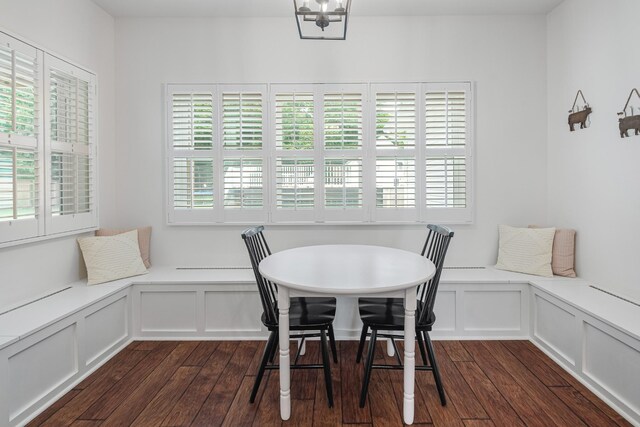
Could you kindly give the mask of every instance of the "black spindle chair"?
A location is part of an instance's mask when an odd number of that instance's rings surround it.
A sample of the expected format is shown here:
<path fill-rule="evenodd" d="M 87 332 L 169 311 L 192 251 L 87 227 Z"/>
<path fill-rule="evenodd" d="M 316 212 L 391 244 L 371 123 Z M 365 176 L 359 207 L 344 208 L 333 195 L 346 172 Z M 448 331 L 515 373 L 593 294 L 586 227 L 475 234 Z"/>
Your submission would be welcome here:
<path fill-rule="evenodd" d="M 402 362 L 394 339 L 404 337 L 396 333 L 379 333 L 379 331 L 404 331 L 404 303 L 402 298 L 359 298 L 359 311 L 363 326 L 357 355 L 356 363 L 360 363 L 367 335 L 370 336 L 369 346 L 360 400 L 360 407 L 364 407 L 366 399 L 372 368 L 402 369 Z M 435 264 L 436 271 L 433 277 L 427 282 L 419 286 L 417 290 L 416 335 L 422 359 L 424 365 L 416 366 L 416 370 L 429 370 L 433 373 L 442 406 L 446 405 L 446 398 L 431 340 L 429 334 L 435 321 L 433 310 L 445 257 L 450 241 L 454 234 L 448 227 L 429 224 L 428 229 L 428 235 L 421 253 Z M 396 365 L 373 365 L 376 342 L 378 337 L 390 338 L 398 361 Z"/>
<path fill-rule="evenodd" d="M 335 317 L 336 303 L 335 298 L 313 297 L 315 298 L 291 298 L 289 315 L 290 331 L 299 331 L 299 334 L 292 334 L 291 338 L 301 340 L 291 369 L 300 369 L 323 368 L 324 372 L 329 407 L 333 407 L 333 398 L 328 345 L 327 340 L 328 335 L 334 362 L 337 363 L 337 351 L 332 323 Z M 261 275 L 258 268 L 260 262 L 272 253 L 263 234 L 264 227 L 260 226 L 245 230 L 241 235 L 246 245 L 254 272 L 263 309 L 261 320 L 270 333 L 250 398 L 251 404 L 255 400 L 265 369 L 278 369 L 278 365 L 273 363 L 278 343 L 279 335 L 278 331 L 279 317 L 277 302 L 277 285 L 268 280 Z M 322 364 L 297 364 L 306 338 L 320 337 L 322 350 Z"/>

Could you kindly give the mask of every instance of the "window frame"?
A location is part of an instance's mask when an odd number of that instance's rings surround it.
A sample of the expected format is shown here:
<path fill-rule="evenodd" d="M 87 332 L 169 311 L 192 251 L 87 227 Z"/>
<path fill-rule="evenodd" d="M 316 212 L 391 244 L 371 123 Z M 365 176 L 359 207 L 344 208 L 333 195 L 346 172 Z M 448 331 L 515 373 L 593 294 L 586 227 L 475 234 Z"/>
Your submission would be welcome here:
<path fill-rule="evenodd" d="M 36 94 L 37 98 L 36 117 L 37 132 L 36 141 L 31 143 L 37 160 L 37 175 L 36 179 L 38 190 L 35 218 L 5 220 L 0 222 L 0 248 L 9 247 L 92 231 L 98 228 L 99 203 L 98 166 L 98 104 L 97 75 L 92 71 L 21 37 L 0 29 L 0 43 L 11 48 L 35 53 L 37 62 L 35 73 L 38 83 Z M 89 83 L 88 93 L 89 122 L 87 126 L 91 176 L 89 183 L 90 210 L 85 214 L 75 214 L 63 219 L 51 217 L 51 144 L 50 102 L 49 73 L 47 64 L 55 63 L 69 71 L 73 69 L 73 74 L 85 76 Z M 29 138 L 12 134 L 0 133 L 0 144 L 6 148 L 29 146 L 25 141 Z"/>
<path fill-rule="evenodd" d="M 96 101 L 96 90 L 95 75 L 49 54 L 45 54 L 44 63 L 44 74 L 43 78 L 45 97 L 44 113 L 45 131 L 45 146 L 44 150 L 45 162 L 45 226 L 48 234 L 57 234 L 69 232 L 81 232 L 96 229 L 98 225 L 97 207 L 98 203 L 98 188 L 97 183 L 98 171 L 96 135 L 96 115 L 95 111 Z M 88 112 L 88 143 L 85 145 L 77 141 L 73 143 L 53 141 L 51 133 L 50 72 L 52 68 L 56 69 L 88 83 L 88 106 L 94 110 Z M 51 175 L 52 169 L 52 155 L 53 151 L 74 156 L 88 156 L 89 169 L 89 185 L 90 211 L 79 213 L 75 212 L 69 215 L 54 216 L 51 197 L 52 179 Z M 78 180 L 77 160 L 73 169 L 76 174 L 75 179 Z M 73 181 L 76 186 L 74 194 L 77 190 L 77 182 Z"/>
<path fill-rule="evenodd" d="M 167 128 L 167 210 L 167 225 L 249 225 L 259 223 L 273 225 L 319 224 L 332 225 L 419 224 L 433 222 L 448 224 L 472 224 L 474 220 L 474 154 L 475 146 L 474 123 L 474 85 L 469 81 L 435 83 L 413 82 L 391 83 L 299 83 L 233 84 L 192 85 L 188 84 L 166 84 Z M 257 157 L 250 152 L 263 154 L 262 172 L 264 211 L 243 213 L 243 209 L 235 209 L 234 215 L 223 208 L 222 194 L 218 194 L 216 207 L 197 219 L 172 215 L 171 193 L 173 188 L 170 153 L 172 149 L 171 90 L 185 91 L 189 88 L 214 88 L 214 103 L 217 107 L 213 118 L 218 127 L 214 132 L 214 165 L 219 164 L 217 173 L 218 193 L 224 191 L 224 180 L 221 161 L 224 157 L 222 145 L 222 92 L 225 88 L 239 92 L 249 92 L 257 87 L 263 88 L 263 150 L 247 150 L 247 157 Z M 464 148 L 454 148 L 465 157 L 466 207 L 427 207 L 426 184 L 426 157 L 428 151 L 449 154 L 453 149 L 427 149 L 425 135 L 426 90 L 437 90 L 464 90 L 466 110 L 466 135 Z M 413 148 L 382 149 L 376 147 L 376 93 L 385 91 L 402 93 L 411 92 L 415 94 L 415 143 Z M 331 93 L 353 93 L 355 90 L 362 94 L 362 147 L 358 149 L 329 149 L 324 146 L 324 95 Z M 277 132 L 276 123 L 276 95 L 290 93 L 312 94 L 313 103 L 313 148 L 284 149 L 276 147 Z M 415 171 L 415 208 L 376 208 L 376 157 L 387 156 L 412 157 Z M 335 158 L 362 158 L 362 209 L 326 208 L 325 203 L 325 160 Z M 314 207 L 309 209 L 289 210 L 278 208 L 277 169 L 278 159 L 311 159 L 314 169 Z"/>

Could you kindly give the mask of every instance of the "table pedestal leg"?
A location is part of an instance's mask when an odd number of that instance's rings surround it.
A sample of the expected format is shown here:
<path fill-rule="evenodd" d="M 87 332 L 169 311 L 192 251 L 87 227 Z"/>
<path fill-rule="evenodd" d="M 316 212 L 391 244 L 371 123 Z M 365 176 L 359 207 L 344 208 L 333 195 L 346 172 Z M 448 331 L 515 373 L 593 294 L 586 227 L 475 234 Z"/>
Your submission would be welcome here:
<path fill-rule="evenodd" d="M 409 425 L 413 423 L 414 419 L 414 411 L 415 403 L 414 399 L 415 379 L 415 321 L 416 299 L 416 287 L 405 290 L 405 302 L 404 345 L 404 399 L 403 406 L 404 422 Z"/>
<path fill-rule="evenodd" d="M 290 419 L 291 409 L 290 369 L 290 357 L 289 324 L 289 314 L 290 302 L 289 289 L 281 286 L 278 289 L 279 328 L 279 337 L 280 359 L 279 363 L 280 383 L 280 409 L 282 421 Z"/>

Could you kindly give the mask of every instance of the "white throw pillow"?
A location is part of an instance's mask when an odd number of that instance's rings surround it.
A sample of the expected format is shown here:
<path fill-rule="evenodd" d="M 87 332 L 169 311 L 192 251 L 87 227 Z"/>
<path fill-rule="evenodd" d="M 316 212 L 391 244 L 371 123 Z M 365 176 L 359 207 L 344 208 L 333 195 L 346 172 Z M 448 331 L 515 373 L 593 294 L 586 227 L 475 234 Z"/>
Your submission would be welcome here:
<path fill-rule="evenodd" d="M 88 285 L 92 285 L 114 280 L 143 274 L 147 272 L 140 253 L 137 229 L 133 231 L 112 236 L 79 238 L 78 241 L 87 267 Z"/>
<path fill-rule="evenodd" d="M 548 277 L 552 277 L 553 275 L 551 264 L 553 244 L 556 228 L 542 228 L 538 229 L 524 228 L 517 228 L 504 225 L 499 225 L 499 250 L 496 268 L 506 270 Z"/>

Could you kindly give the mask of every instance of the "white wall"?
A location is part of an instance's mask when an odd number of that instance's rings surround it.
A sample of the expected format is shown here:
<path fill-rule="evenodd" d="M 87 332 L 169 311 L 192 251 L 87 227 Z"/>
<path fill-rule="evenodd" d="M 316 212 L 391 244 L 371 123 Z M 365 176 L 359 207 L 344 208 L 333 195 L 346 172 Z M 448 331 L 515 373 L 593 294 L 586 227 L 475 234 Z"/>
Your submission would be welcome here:
<path fill-rule="evenodd" d="M 118 172 L 117 226 L 151 224 L 154 228 L 152 239 L 152 261 L 160 264 L 189 265 L 249 265 L 239 234 L 243 227 L 167 227 L 165 223 L 163 84 L 167 83 L 427 81 L 471 80 L 477 83 L 476 168 L 476 224 L 454 228 L 457 233 L 450 250 L 448 265 L 483 265 L 495 263 L 497 248 L 497 224 L 504 223 L 525 225 L 546 220 L 546 24 L 544 16 L 405 17 L 353 18 L 350 22 L 348 40 L 343 42 L 299 41 L 293 17 L 261 19 L 116 19 L 116 64 Z M 424 230 L 417 226 L 295 227 L 278 226 L 268 229 L 268 237 L 276 250 L 299 245 L 335 242 L 373 243 L 418 250 L 425 235 Z"/>
<path fill-rule="evenodd" d="M 548 15 L 548 188 L 549 224 L 577 228 L 577 274 L 604 286 L 615 287 L 632 296 L 640 299 L 640 282 L 637 267 L 640 254 L 640 166 L 640 136 L 621 139 L 619 135 L 617 112 L 621 112 L 632 88 L 640 88 L 640 58 L 637 49 L 639 35 L 637 21 L 640 16 L 640 3 L 636 0 L 567 0 Z M 593 109 L 590 128 L 570 133 L 567 124 L 567 112 L 571 107 L 578 88 L 582 90 Z"/>
<path fill-rule="evenodd" d="M 114 109 L 115 104 L 114 83 L 114 19 L 90 1 L 84 0 L 0 0 L 0 28 L 17 37 L 22 38 L 91 70 L 97 74 L 99 98 L 98 108 L 100 188 L 100 223 L 113 223 L 116 213 L 115 202 L 115 132 Z M 82 275 L 80 264 L 80 255 L 74 236 L 42 242 L 0 249 L 0 308 L 39 294 L 50 288 L 60 286 L 79 279 Z"/>

